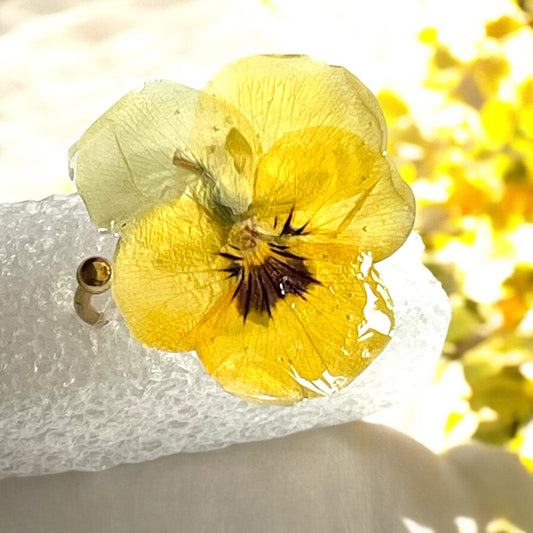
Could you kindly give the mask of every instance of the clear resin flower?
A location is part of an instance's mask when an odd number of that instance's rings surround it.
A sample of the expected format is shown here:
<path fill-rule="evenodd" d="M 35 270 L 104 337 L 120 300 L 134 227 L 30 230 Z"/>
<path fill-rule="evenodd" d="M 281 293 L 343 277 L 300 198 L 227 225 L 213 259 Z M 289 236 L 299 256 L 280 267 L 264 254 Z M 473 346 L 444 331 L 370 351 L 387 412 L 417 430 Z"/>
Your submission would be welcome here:
<path fill-rule="evenodd" d="M 414 222 L 414 196 L 385 154 L 386 129 L 381 111 L 372 93 L 347 70 L 302 56 L 253 56 L 228 65 L 200 92 L 169 81 L 154 81 L 124 97 L 93 124 L 71 150 L 78 189 L 95 224 L 121 234 L 113 265 L 113 295 L 132 335 L 145 345 L 176 352 L 195 350 L 207 371 L 229 392 L 254 402 L 290 404 L 306 398 L 328 395 L 350 383 L 387 346 L 394 328 L 394 307 L 374 264 L 392 254 L 405 242 Z"/>

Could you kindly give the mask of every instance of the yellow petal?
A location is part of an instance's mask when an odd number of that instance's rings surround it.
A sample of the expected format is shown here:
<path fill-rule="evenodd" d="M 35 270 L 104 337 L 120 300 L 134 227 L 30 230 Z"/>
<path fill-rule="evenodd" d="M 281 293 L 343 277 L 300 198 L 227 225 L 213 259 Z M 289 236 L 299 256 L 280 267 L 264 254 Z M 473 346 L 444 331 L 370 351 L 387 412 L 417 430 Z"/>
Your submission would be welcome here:
<path fill-rule="evenodd" d="M 316 126 L 288 133 L 281 137 L 260 160 L 254 184 L 254 205 L 257 214 L 269 216 L 273 213 L 284 212 L 294 207 L 295 211 L 304 210 L 310 214 L 315 214 L 324 205 L 333 204 L 343 199 L 351 197 L 369 188 L 376 181 L 376 176 L 371 176 L 377 153 L 367 147 L 364 140 L 348 131 L 329 126 Z"/>
<path fill-rule="evenodd" d="M 343 201 L 336 205 L 323 210 L 320 221 L 317 217 L 315 223 L 317 228 L 326 233 L 332 228 L 332 234 L 338 242 L 357 245 L 359 249 L 371 252 L 375 261 L 378 262 L 394 253 L 405 241 L 413 227 L 415 214 L 415 204 L 414 197 L 410 188 L 402 179 L 393 163 L 385 157 L 376 159 L 373 171 L 376 175 L 382 176 L 373 188 L 364 192 L 352 199 Z M 338 214 L 342 213 L 341 221 L 337 226 Z"/>
<path fill-rule="evenodd" d="M 194 348 L 193 343 L 187 336 L 213 304 L 229 290 L 228 273 L 221 271 L 227 261 L 218 254 L 227 232 L 217 221 L 213 222 L 210 214 L 186 194 L 173 202 L 161 205 L 145 213 L 142 218 L 124 230 L 116 254 L 113 275 L 113 295 L 133 336 L 143 344 L 165 350 L 180 351 Z"/>
<path fill-rule="evenodd" d="M 240 60 L 225 67 L 209 82 L 204 91 L 217 96 L 239 110 L 260 136 L 261 143 L 265 152 L 280 138 L 288 132 L 318 125 L 333 126 L 351 131 L 365 139 L 368 144 L 379 151 L 384 151 L 386 144 L 386 127 L 382 113 L 373 94 L 358 79 L 345 69 L 303 56 L 253 56 Z"/>
<path fill-rule="evenodd" d="M 374 259 L 378 261 L 392 254 L 406 239 L 413 226 L 415 207 L 413 195 L 409 187 L 401 178 L 394 165 L 385 155 L 369 146 L 363 139 L 348 131 L 328 126 L 318 126 L 301 130 L 284 135 L 260 160 L 254 187 L 254 213 L 258 219 L 275 219 L 285 221 L 292 211 L 295 228 L 306 224 L 305 231 L 315 235 L 324 235 L 343 243 L 357 245 L 359 249 L 372 252 Z"/>
<path fill-rule="evenodd" d="M 188 179 L 198 171 L 193 165 L 187 167 L 175 165 L 173 159 L 177 148 L 188 155 L 187 141 L 192 123 L 198 91 L 173 82 L 161 80 L 146 84 L 141 90 L 132 91 L 124 96 L 95 122 L 69 151 L 69 157 L 75 169 L 76 186 L 86 205 L 92 219 L 99 227 L 118 230 L 143 210 L 182 194 Z"/>
<path fill-rule="evenodd" d="M 320 284 L 310 284 L 305 298 L 291 293 L 276 302 L 271 317 L 265 312 L 251 311 L 245 321 L 231 293 L 221 298 L 194 333 L 197 342 L 196 349 L 206 369 L 229 392 L 245 399 L 261 403 L 290 404 L 305 398 L 328 395 L 342 388 L 367 367 L 388 343 L 394 324 L 390 298 L 377 273 L 368 254 L 353 257 L 351 262 L 324 247 L 318 250 L 311 244 L 302 244 L 299 250 L 307 253 L 307 265 Z"/>
<path fill-rule="evenodd" d="M 236 218 L 247 210 L 252 200 L 252 182 L 257 160 L 262 150 L 259 140 L 251 125 L 241 113 L 226 102 L 212 95 L 202 91 L 198 99 L 195 115 L 189 141 L 189 147 L 203 170 L 196 190 L 197 198 L 211 209 L 228 212 L 231 217 Z"/>

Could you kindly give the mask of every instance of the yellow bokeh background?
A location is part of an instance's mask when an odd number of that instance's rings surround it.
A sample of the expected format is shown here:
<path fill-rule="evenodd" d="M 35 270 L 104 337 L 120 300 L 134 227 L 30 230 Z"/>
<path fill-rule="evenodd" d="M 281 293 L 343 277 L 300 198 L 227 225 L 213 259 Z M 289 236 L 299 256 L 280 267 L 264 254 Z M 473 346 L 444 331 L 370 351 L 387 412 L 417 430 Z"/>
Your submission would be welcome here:
<path fill-rule="evenodd" d="M 426 246 L 424 262 L 442 283 L 451 300 L 453 314 L 435 385 L 447 380 L 458 392 L 444 418 L 444 438 L 451 437 L 455 430 L 479 440 L 504 446 L 517 452 L 527 466 L 533 467 L 533 451 L 530 422 L 533 415 L 533 39 L 530 4 L 500 3 L 501 13 L 478 13 L 483 31 L 465 42 L 463 33 L 447 31 L 446 24 L 421 27 L 417 38 L 428 53 L 423 84 L 398 95 L 393 85 L 384 88 L 377 94 L 390 128 L 389 152 L 399 165 L 402 174 L 414 189 L 418 208 L 416 229 L 421 233 Z M 419 103 L 433 101 L 432 110 Z"/>

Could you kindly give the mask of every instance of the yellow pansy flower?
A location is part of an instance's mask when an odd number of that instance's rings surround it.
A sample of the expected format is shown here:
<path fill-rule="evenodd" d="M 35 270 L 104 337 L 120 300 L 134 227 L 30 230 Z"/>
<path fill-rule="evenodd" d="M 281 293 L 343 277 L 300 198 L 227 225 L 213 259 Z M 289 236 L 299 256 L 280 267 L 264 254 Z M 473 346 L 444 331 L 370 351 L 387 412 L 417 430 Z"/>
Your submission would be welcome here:
<path fill-rule="evenodd" d="M 71 150 L 78 188 L 95 223 L 121 233 L 114 261 L 113 295 L 132 335 L 145 345 L 176 352 L 195 349 L 205 368 L 227 391 L 246 399 L 263 403 L 291 404 L 305 398 L 330 394 L 352 381 L 386 346 L 395 325 L 391 299 L 374 265 L 402 245 L 414 225 L 414 196 L 385 154 L 386 128 L 380 108 L 371 92 L 349 71 L 303 56 L 252 56 L 228 65 L 199 92 L 168 81 L 155 81 L 125 96 L 97 121 Z"/>

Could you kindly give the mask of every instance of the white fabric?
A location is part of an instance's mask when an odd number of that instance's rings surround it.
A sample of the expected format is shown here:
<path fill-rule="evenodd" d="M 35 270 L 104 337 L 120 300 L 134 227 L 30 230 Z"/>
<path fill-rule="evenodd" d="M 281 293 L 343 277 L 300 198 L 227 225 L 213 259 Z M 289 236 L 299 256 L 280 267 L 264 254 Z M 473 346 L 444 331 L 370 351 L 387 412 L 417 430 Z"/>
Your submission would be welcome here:
<path fill-rule="evenodd" d="M 533 476 L 527 474 L 515 457 L 499 449 L 476 445 L 457 448 L 442 456 L 435 455 L 415 441 L 391 429 L 363 422 L 299 433 L 276 440 L 236 445 L 212 452 L 172 455 L 147 463 L 120 466 L 100 473 L 69 473 L 29 478 L 9 478 L 0 482 L 0 530 L 12 533 L 60 533 L 203 532 L 356 532 L 360 533 L 422 531 L 445 533 L 457 533 L 459 524 L 470 524 L 471 528 L 462 531 L 484 532 L 489 521 L 503 517 L 525 531 L 533 531 Z"/>

